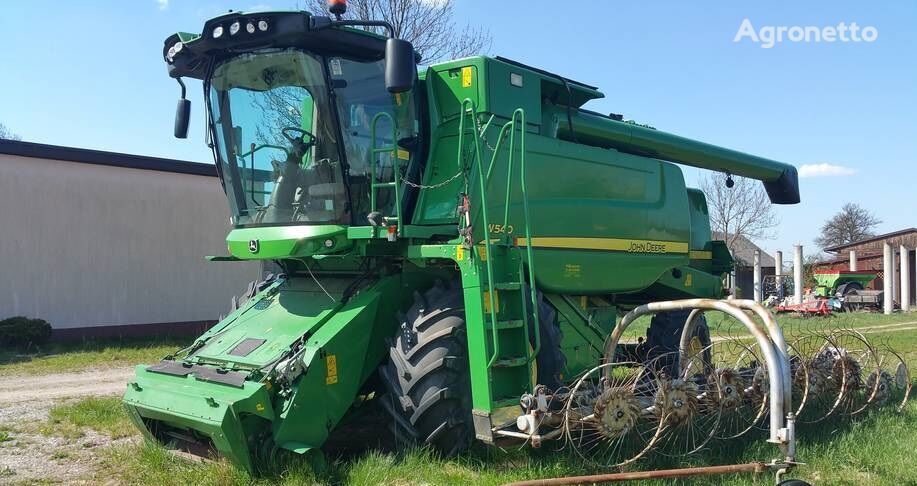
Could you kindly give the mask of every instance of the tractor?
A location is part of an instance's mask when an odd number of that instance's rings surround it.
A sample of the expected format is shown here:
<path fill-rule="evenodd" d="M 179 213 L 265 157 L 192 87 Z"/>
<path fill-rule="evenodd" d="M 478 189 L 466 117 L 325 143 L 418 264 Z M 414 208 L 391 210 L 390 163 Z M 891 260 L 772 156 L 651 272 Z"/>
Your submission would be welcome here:
<path fill-rule="evenodd" d="M 169 75 L 182 87 L 174 127 L 177 138 L 187 136 L 190 109 L 184 79 L 202 80 L 208 144 L 232 214 L 226 255 L 207 257 L 220 266 L 256 260 L 278 269 L 233 303 L 233 310 L 191 344 L 155 364 L 138 366 L 123 399 L 132 420 L 150 440 L 199 455 L 218 454 L 244 469 L 256 472 L 260 458 L 282 454 L 304 455 L 321 462 L 323 447 L 374 403 L 402 441 L 425 445 L 444 455 L 460 454 L 476 440 L 487 444 L 530 443 L 579 434 L 580 440 L 628 438 L 645 422 L 655 423 L 656 439 L 676 421 L 708 409 L 698 401 L 750 389 L 718 388 L 720 394 L 696 391 L 711 382 L 684 380 L 685 368 L 712 377 L 710 357 L 699 351 L 710 345 L 709 332 L 695 307 L 732 312 L 723 282 L 734 263 L 725 244 L 712 238 L 705 195 L 687 186 L 679 164 L 760 180 L 774 205 L 800 202 L 796 168 L 790 165 L 697 141 L 583 107 L 604 95 L 596 87 L 503 57 L 476 56 L 423 66 L 421 55 L 386 22 L 342 19 L 345 3 L 335 0 L 332 18 L 303 11 L 229 12 L 206 21 L 200 34 L 177 33 L 166 38 L 162 54 Z M 753 328 L 765 350 L 747 379 L 770 378 L 770 398 L 782 400 L 779 329 Z M 637 315 L 655 314 L 639 343 L 619 344 L 619 329 Z M 773 441 L 785 444 L 792 431 L 778 413 Z M 628 386 L 609 385 L 628 370 L 634 374 Z M 596 372 L 625 362 L 620 372 Z M 685 345 L 699 361 L 686 362 Z"/>

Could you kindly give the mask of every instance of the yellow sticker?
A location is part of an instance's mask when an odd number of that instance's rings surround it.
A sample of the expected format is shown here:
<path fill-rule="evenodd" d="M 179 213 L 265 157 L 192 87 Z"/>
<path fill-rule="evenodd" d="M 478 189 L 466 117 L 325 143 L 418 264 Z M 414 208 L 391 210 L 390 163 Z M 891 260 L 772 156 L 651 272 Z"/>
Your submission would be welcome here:
<path fill-rule="evenodd" d="M 487 260 L 487 251 L 485 246 L 478 246 L 477 248 L 479 257 L 482 262 L 486 262 Z"/>
<path fill-rule="evenodd" d="M 395 93 L 394 96 L 395 102 L 397 106 L 401 106 L 402 104 L 402 98 L 400 93 Z"/>
<path fill-rule="evenodd" d="M 685 287 L 691 287 L 693 283 L 693 276 L 691 273 L 687 273 L 685 279 Z"/>
<path fill-rule="evenodd" d="M 491 310 L 490 291 L 485 291 L 482 293 L 484 305 L 484 310 L 485 314 L 490 314 Z M 499 293 L 495 291 L 493 295 L 494 304 L 498 310 L 499 308 Z"/>
<path fill-rule="evenodd" d="M 338 382 L 338 378 L 336 362 L 336 355 L 328 355 L 326 358 L 326 366 L 327 370 L 326 381 L 326 385 L 336 384 Z"/>
<path fill-rule="evenodd" d="M 466 88 L 472 86 L 472 79 L 473 71 L 471 66 L 461 68 L 462 82 L 462 87 Z"/>
<path fill-rule="evenodd" d="M 456 247 L 456 260 L 461 262 L 464 258 L 464 248 L 461 244 Z"/>
<path fill-rule="evenodd" d="M 263 412 L 265 408 L 263 404 L 261 403 L 257 403 L 255 409 L 259 412 Z"/>
<path fill-rule="evenodd" d="M 401 149 L 399 148 L 397 151 L 397 155 L 398 159 L 405 160 L 409 160 L 410 158 L 410 154 L 407 150 Z"/>

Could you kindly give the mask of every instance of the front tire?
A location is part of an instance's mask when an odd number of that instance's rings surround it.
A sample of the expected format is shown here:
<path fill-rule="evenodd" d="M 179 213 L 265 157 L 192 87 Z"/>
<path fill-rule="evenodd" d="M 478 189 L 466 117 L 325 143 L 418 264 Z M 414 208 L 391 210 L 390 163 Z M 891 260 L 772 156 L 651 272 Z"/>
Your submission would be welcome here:
<path fill-rule="evenodd" d="M 397 440 L 424 444 L 449 457 L 468 448 L 474 435 L 465 325 L 464 301 L 461 287 L 438 282 L 424 294 L 415 292 L 415 302 L 401 319 L 401 327 L 390 348 L 390 360 L 379 370 L 388 392 L 382 403 L 395 420 L 394 429 Z"/>

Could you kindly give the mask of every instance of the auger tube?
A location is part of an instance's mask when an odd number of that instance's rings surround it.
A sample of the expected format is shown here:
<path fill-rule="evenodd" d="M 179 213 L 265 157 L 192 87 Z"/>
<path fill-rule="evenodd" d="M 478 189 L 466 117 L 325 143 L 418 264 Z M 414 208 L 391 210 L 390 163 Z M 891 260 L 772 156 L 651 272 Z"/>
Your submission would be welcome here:
<path fill-rule="evenodd" d="M 568 119 L 572 121 L 572 130 L 568 120 L 566 107 L 553 107 L 553 114 L 557 121 L 557 137 L 564 140 L 613 149 L 633 154 L 667 160 L 673 162 L 759 180 L 763 182 L 772 204 L 796 204 L 800 202 L 797 171 L 794 166 L 769 159 L 721 147 L 631 123 L 619 121 L 600 114 L 584 110 L 574 110 Z"/>

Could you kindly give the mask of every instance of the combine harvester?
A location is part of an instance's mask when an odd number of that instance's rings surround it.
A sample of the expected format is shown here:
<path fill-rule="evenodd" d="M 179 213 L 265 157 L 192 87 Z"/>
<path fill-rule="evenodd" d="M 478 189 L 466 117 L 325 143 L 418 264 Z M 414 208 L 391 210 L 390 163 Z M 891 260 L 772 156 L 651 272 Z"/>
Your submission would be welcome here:
<path fill-rule="evenodd" d="M 191 453 L 221 455 L 248 471 L 285 450 L 321 462 L 321 449 L 336 432 L 359 421 L 368 404 L 385 408 L 398 436 L 448 454 L 460 454 L 476 440 L 495 445 L 565 441 L 589 462 L 610 467 L 631 463 L 655 448 L 666 454 L 691 454 L 713 439 L 736 437 L 760 425 L 782 452 L 778 460 L 726 468 L 784 473 L 796 462 L 794 427 L 803 403 L 816 419 L 835 413 L 853 413 L 888 399 L 897 369 L 885 370 L 892 362 L 867 345 L 854 355 L 842 344 L 856 335 L 831 335 L 794 356 L 772 316 L 754 301 L 724 301 L 723 276 L 734 264 L 724 242 L 712 240 L 704 194 L 686 186 L 678 163 L 761 180 L 774 204 L 800 202 L 794 166 L 702 143 L 583 109 L 584 103 L 604 96 L 597 88 L 503 58 L 475 57 L 434 64 L 417 73 L 420 56 L 384 22 L 340 20 L 345 4 L 332 4 L 337 20 L 304 12 L 232 12 L 206 21 L 201 34 L 178 33 L 167 38 L 163 52 L 170 76 L 182 86 L 174 134 L 186 137 L 190 108 L 182 78 L 203 80 L 208 139 L 232 213 L 227 256 L 209 257 L 219 262 L 274 261 L 283 272 L 253 286 L 251 296 L 190 346 L 151 366 L 139 366 L 123 398 L 131 418 L 148 438 Z M 744 352 L 722 354 L 710 339 L 702 312 L 725 312 L 746 327 L 746 339 L 733 340 Z M 654 316 L 645 341 L 637 345 L 617 344 L 636 316 Z M 362 30 L 369 25 L 388 37 Z"/>

